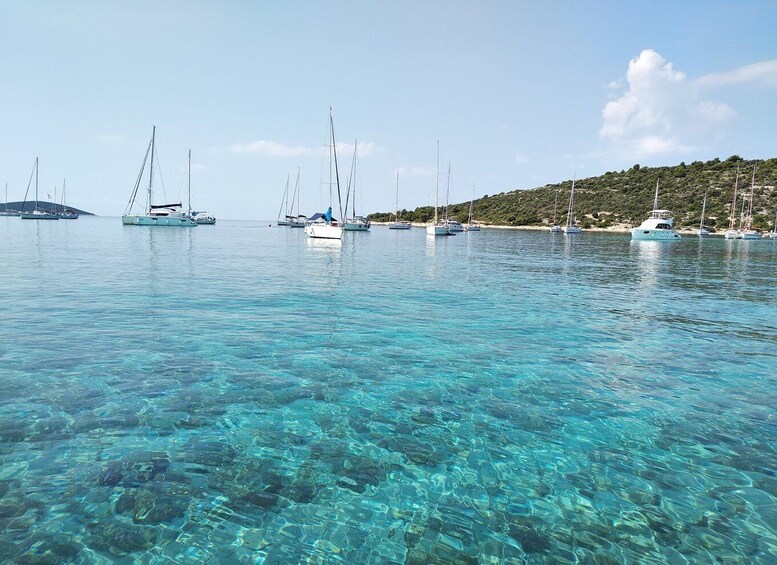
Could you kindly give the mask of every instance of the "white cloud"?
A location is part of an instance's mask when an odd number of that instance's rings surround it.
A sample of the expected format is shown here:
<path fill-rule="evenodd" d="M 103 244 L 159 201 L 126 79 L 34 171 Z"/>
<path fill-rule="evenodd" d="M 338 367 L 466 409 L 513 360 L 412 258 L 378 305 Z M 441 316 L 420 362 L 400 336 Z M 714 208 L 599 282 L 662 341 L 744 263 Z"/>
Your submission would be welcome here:
<path fill-rule="evenodd" d="M 108 144 L 117 144 L 126 142 L 126 137 L 122 135 L 106 135 L 102 134 L 95 137 L 95 138 L 99 143 Z"/>
<path fill-rule="evenodd" d="M 723 86 L 752 83 L 761 84 L 773 87 L 777 87 L 777 59 L 773 60 L 765 61 L 744 66 L 737 69 L 719 73 L 714 73 L 701 77 L 695 81 L 701 89 L 709 89 Z"/>
<path fill-rule="evenodd" d="M 258 140 L 253 142 L 229 145 L 226 149 L 229 152 L 261 155 L 277 157 L 308 157 L 326 155 L 328 151 L 327 146 L 315 147 L 310 147 L 301 145 L 293 146 L 277 142 L 266 140 Z M 379 147 L 373 142 L 358 143 L 358 149 L 357 154 L 361 157 L 374 155 L 380 152 Z M 337 147 L 338 154 L 343 155 L 349 155 L 353 153 L 354 148 L 354 144 L 338 142 Z"/>
<path fill-rule="evenodd" d="M 688 80 L 685 73 L 674 69 L 672 63 L 666 61 L 654 50 L 648 49 L 643 51 L 629 63 L 625 84 L 612 83 L 611 88 L 622 90 L 602 109 L 603 124 L 600 130 L 600 137 L 616 142 L 618 152 L 624 156 L 636 158 L 663 153 L 690 152 L 722 133 L 735 116 L 735 112 L 726 104 L 702 99 L 697 81 Z"/>

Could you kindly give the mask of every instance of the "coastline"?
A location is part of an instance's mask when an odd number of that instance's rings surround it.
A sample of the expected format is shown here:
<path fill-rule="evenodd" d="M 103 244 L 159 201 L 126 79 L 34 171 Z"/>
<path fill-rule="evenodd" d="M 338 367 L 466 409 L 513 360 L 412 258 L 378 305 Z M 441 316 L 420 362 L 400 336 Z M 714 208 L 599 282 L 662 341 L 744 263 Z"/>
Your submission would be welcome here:
<path fill-rule="evenodd" d="M 512 226 L 502 225 L 480 224 L 481 229 L 515 230 L 518 231 L 548 231 L 550 226 Z M 631 234 L 632 227 L 621 224 L 605 228 L 593 227 L 583 229 L 583 232 L 599 232 L 606 233 Z M 684 228 L 675 230 L 682 235 L 697 235 L 697 228 Z M 427 223 L 418 223 L 412 222 L 411 226 L 421 228 L 426 227 Z M 375 225 L 387 225 L 391 222 L 386 222 L 370 221 Z M 722 233 L 710 233 L 710 237 L 722 236 Z"/>

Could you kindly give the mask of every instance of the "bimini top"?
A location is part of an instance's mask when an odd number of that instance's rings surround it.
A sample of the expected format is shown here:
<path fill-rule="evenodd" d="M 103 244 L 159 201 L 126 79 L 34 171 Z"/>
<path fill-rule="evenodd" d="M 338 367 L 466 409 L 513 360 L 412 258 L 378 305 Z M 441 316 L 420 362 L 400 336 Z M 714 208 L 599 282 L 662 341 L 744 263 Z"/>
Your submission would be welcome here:
<path fill-rule="evenodd" d="M 650 214 L 649 218 L 662 219 L 668 219 L 672 218 L 672 213 L 668 210 L 652 210 Z"/>

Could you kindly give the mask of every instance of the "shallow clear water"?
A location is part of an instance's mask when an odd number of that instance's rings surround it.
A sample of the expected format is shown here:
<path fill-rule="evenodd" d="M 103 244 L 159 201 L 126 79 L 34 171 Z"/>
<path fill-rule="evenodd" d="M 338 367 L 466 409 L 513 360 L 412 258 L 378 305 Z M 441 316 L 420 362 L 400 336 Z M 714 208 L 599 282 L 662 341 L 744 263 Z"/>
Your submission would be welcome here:
<path fill-rule="evenodd" d="M 76 221 L 32 222 L 0 217 L 0 562 L 266 563 L 737 562 L 777 562 L 777 340 L 776 242 L 686 238 L 676 243 L 631 242 L 627 236 L 588 233 L 572 238 L 559 234 L 489 230 L 434 240 L 419 229 L 399 233 L 376 225 L 370 233 L 346 233 L 343 243 L 307 240 L 301 230 L 227 221 L 194 229 L 122 227 L 118 218 L 82 218 Z"/>

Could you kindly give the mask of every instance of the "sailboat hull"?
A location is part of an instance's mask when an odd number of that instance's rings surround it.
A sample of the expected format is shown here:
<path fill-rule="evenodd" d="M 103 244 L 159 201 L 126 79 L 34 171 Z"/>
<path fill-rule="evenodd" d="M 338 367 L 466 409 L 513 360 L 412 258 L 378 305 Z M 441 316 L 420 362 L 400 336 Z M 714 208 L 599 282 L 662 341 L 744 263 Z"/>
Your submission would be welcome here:
<path fill-rule="evenodd" d="M 198 226 L 197 224 L 193 219 L 185 217 L 164 217 L 142 216 L 136 216 L 124 215 L 122 218 L 122 225 L 154 226 L 188 227 Z"/>
<path fill-rule="evenodd" d="M 305 228 L 305 232 L 310 238 L 331 239 L 342 239 L 343 227 L 329 224 L 318 224 L 314 223 L 306 226 Z"/>
<path fill-rule="evenodd" d="M 26 220 L 59 220 L 60 216 L 56 214 L 47 213 L 43 212 L 32 212 L 28 213 L 24 211 L 21 215 L 21 219 Z"/>
<path fill-rule="evenodd" d="M 399 230 L 408 230 L 412 227 L 410 223 L 406 223 L 399 221 L 401 222 L 397 222 L 389 224 L 388 228 L 390 229 Z"/>
<path fill-rule="evenodd" d="M 447 226 L 443 225 L 430 225 L 426 227 L 427 235 L 438 236 L 446 236 L 450 233 Z"/>
<path fill-rule="evenodd" d="M 362 223 L 345 222 L 344 227 L 344 231 L 360 231 L 365 232 L 370 230 L 370 226 Z"/>

